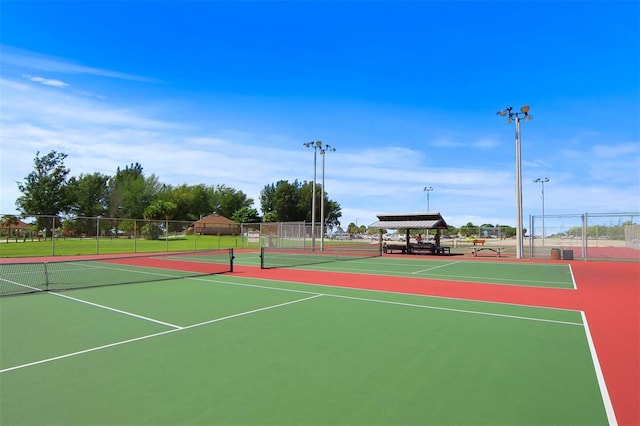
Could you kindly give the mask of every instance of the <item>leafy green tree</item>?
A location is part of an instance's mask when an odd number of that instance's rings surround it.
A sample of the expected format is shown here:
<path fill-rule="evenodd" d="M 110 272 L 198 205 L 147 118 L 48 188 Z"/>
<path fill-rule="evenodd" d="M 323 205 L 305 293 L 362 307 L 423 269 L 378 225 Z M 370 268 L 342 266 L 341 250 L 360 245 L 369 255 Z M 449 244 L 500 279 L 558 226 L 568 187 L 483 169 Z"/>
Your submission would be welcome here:
<path fill-rule="evenodd" d="M 34 160 L 34 170 L 25 177 L 24 183 L 18 183 L 18 188 L 23 195 L 17 199 L 16 206 L 22 214 L 31 216 L 40 215 L 56 216 L 60 213 L 68 210 L 67 183 L 67 177 L 70 171 L 65 165 L 66 154 L 52 151 L 41 157 L 38 151 Z M 43 229 L 51 225 L 50 220 L 38 216 L 37 221 L 38 228 Z"/>
<path fill-rule="evenodd" d="M 472 222 L 468 222 L 467 224 L 461 227 L 460 228 L 460 232 L 462 235 L 467 237 L 472 236 L 477 236 L 478 231 L 478 227 L 474 225 L 473 224 Z"/>
<path fill-rule="evenodd" d="M 167 232 L 176 231 L 181 231 L 180 225 L 174 222 L 169 223 L 169 220 L 173 219 L 177 206 L 174 202 L 168 201 L 156 200 L 146 207 L 144 213 L 144 218 L 148 220 L 155 220 L 164 219 L 167 223 Z"/>
<path fill-rule="evenodd" d="M 68 182 L 68 207 L 67 212 L 77 216 L 93 217 L 106 215 L 107 211 L 108 185 L 109 176 L 103 175 L 99 173 L 82 174 L 77 178 L 72 176 Z"/>
<path fill-rule="evenodd" d="M 78 218 L 74 221 L 64 223 L 63 226 L 65 235 L 76 234 L 83 234 L 92 235 L 95 231 L 95 222 L 91 219 L 84 219 L 90 217 L 104 216 L 107 212 L 108 186 L 109 176 L 103 175 L 99 173 L 87 174 L 89 175 L 82 174 L 77 178 L 72 176 L 68 182 L 67 187 L 68 207 L 67 212 Z"/>
<path fill-rule="evenodd" d="M 211 213 L 210 202 L 210 190 L 203 184 L 191 186 L 184 184 L 177 187 L 170 187 L 164 188 L 159 197 L 164 200 L 173 202 L 177 205 L 174 219 L 179 220 L 185 220 L 194 221 Z"/>
<path fill-rule="evenodd" d="M 297 180 L 292 184 L 287 181 L 281 180 L 275 184 L 267 185 L 261 193 L 261 202 L 264 215 L 274 219 L 273 221 L 283 222 L 292 221 L 303 221 L 306 217 L 301 217 L 298 209 L 299 195 L 299 191 L 300 185 Z"/>
<path fill-rule="evenodd" d="M 170 220 L 173 218 L 177 205 L 170 201 L 164 201 L 158 200 L 155 201 L 145 208 L 144 215 L 144 219 L 155 220 L 161 219 Z"/>
<path fill-rule="evenodd" d="M 210 203 L 211 211 L 227 218 L 231 218 L 235 212 L 245 207 L 249 207 L 253 204 L 253 200 L 247 197 L 243 192 L 223 185 L 217 185 L 213 190 L 211 194 Z"/>
<path fill-rule="evenodd" d="M 327 197 L 325 200 L 325 225 L 328 229 L 332 229 L 341 225 L 339 219 L 342 215 L 341 211 L 341 207 L 339 203 L 335 201 L 329 200 Z"/>
<path fill-rule="evenodd" d="M 235 212 L 231 217 L 232 220 L 238 223 L 258 223 L 262 221 L 257 210 L 253 208 L 248 207 L 244 207 Z"/>
<path fill-rule="evenodd" d="M 268 221 L 302 221 L 311 222 L 312 218 L 312 208 L 313 184 L 310 182 L 301 183 L 297 180 L 292 183 L 283 180 L 273 184 L 265 186 L 261 193 L 260 199 L 265 222 Z M 324 204 L 325 222 L 327 227 L 334 227 L 340 225 L 339 218 L 341 216 L 340 205 L 336 202 L 329 199 L 325 193 Z M 320 221 L 322 189 L 321 185 L 316 185 L 316 221 Z"/>
<path fill-rule="evenodd" d="M 19 223 L 19 219 L 14 215 L 3 215 L 1 219 L 0 220 L 0 225 L 4 228 L 6 228 L 6 234 L 7 240 L 11 235 L 11 228 L 12 226 L 16 227 Z"/>
<path fill-rule="evenodd" d="M 144 177 L 142 166 L 138 163 L 127 166 L 123 171 L 118 168 L 115 175 L 109 181 L 109 214 L 113 217 L 142 218 L 144 215 L 144 211 L 152 202 L 160 191 L 162 187 L 155 175 Z"/>

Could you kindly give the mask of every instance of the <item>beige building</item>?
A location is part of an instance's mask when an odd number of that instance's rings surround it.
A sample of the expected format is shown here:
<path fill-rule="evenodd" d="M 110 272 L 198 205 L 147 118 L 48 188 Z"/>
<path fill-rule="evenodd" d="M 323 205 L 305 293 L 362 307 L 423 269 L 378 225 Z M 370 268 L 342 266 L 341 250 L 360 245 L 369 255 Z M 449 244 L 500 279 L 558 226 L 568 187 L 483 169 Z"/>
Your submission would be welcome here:
<path fill-rule="evenodd" d="M 194 223 L 194 233 L 202 235 L 236 235 L 240 234 L 240 225 L 232 220 L 217 214 L 211 214 L 199 220 Z"/>

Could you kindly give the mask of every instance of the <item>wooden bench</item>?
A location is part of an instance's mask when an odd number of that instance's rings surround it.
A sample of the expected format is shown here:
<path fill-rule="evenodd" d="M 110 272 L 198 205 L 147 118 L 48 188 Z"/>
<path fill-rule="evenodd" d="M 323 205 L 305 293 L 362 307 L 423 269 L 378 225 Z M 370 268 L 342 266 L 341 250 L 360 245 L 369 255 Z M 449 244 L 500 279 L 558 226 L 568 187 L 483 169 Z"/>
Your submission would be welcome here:
<path fill-rule="evenodd" d="M 472 242 L 474 246 L 479 245 L 484 245 L 486 241 L 483 239 L 474 239 Z"/>
<path fill-rule="evenodd" d="M 450 254 L 451 247 L 447 246 L 435 246 L 436 254 L 442 255 L 446 254 L 444 253 Z"/>
<path fill-rule="evenodd" d="M 403 254 L 407 252 L 407 246 L 404 244 L 385 244 L 387 243 L 383 244 L 383 252 L 386 253 L 393 253 L 393 251 L 399 251 Z"/>
<path fill-rule="evenodd" d="M 486 250 L 488 251 L 492 251 L 496 253 L 497 257 L 501 257 L 500 256 L 503 249 L 502 247 L 473 247 L 472 250 L 472 256 L 477 256 L 478 252 Z"/>
<path fill-rule="evenodd" d="M 383 246 L 383 253 L 392 253 L 395 251 L 399 251 L 404 254 L 412 254 L 423 253 L 439 255 L 443 255 L 446 253 L 450 254 L 450 247 L 442 246 L 437 246 L 431 243 L 427 243 L 421 244 L 421 243 L 405 245 L 407 244 L 388 244 L 384 243 Z"/>
<path fill-rule="evenodd" d="M 450 247 L 442 246 L 438 246 L 432 243 L 420 243 L 416 244 L 411 244 L 410 248 L 412 253 L 425 252 L 428 254 L 437 255 L 443 255 L 446 253 L 450 253 Z"/>

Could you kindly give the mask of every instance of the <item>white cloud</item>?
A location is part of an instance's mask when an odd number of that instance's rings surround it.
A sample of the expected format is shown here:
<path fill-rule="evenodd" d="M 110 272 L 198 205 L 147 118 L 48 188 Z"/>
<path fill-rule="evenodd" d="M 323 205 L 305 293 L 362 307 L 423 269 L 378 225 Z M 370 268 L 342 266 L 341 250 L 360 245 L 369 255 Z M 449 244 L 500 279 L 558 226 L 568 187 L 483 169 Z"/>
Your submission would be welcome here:
<path fill-rule="evenodd" d="M 33 84 L 1 78 L 0 123 L 2 129 L 0 136 L 0 214 L 15 212 L 14 201 L 19 195 L 15 181 L 22 181 L 31 170 L 36 152 L 46 153 L 53 149 L 68 154 L 66 164 L 74 176 L 96 172 L 111 175 L 119 168 L 139 161 L 146 174 L 155 174 L 161 182 L 174 185 L 187 184 L 226 185 L 245 192 L 259 209 L 259 194 L 264 186 L 282 180 L 310 181 L 313 177 L 313 156 L 311 151 L 291 142 L 286 135 L 251 131 L 251 124 L 219 129 L 209 123 L 167 120 L 169 105 L 164 109 L 162 100 L 154 99 L 153 107 L 144 104 L 117 106 L 117 93 L 114 101 L 100 100 L 61 90 L 53 90 L 41 81 Z M 339 146 L 337 151 L 326 154 L 326 188 L 330 198 L 342 204 L 342 226 L 352 222 L 368 225 L 376 220 L 375 214 L 404 211 L 426 211 L 427 205 L 424 185 L 432 185 L 435 189 L 430 194 L 430 209 L 440 211 L 450 224 L 459 226 L 468 222 L 510 224 L 515 222 L 514 167 L 501 168 L 489 161 L 501 154 L 479 156 L 474 153 L 498 147 L 497 141 L 489 136 L 481 135 L 467 143 L 443 138 L 432 141 L 427 149 L 390 145 L 364 146 Z M 524 198 L 525 214 L 539 212 L 539 186 L 529 182 L 536 177 L 527 175 L 553 171 L 547 193 L 547 212 L 605 211 L 612 206 L 629 210 L 636 208 L 638 194 L 629 194 L 629 176 L 638 176 L 638 143 L 598 144 L 590 151 L 545 152 L 544 160 L 532 158 L 525 161 Z M 321 163 L 318 155 L 317 180 L 321 180 Z M 611 160 L 626 157 L 629 161 L 615 162 Z M 473 149 L 471 157 L 462 156 Z"/>
<path fill-rule="evenodd" d="M 623 143 L 625 144 L 597 145 L 592 148 L 593 154 L 600 158 L 611 159 L 627 156 L 633 156 L 637 162 L 640 151 L 640 143 Z"/>
<path fill-rule="evenodd" d="M 145 77 L 114 71 L 76 64 L 69 60 L 38 54 L 4 45 L 1 45 L 2 54 L 1 61 L 6 65 L 10 65 L 22 69 L 44 71 L 65 74 L 83 74 L 125 80 L 145 82 L 152 82 L 156 80 Z"/>
<path fill-rule="evenodd" d="M 39 83 L 47 86 L 58 87 L 65 87 L 70 85 L 62 81 L 53 79 L 49 79 L 41 77 L 28 75 L 23 75 L 23 77 L 31 81 Z"/>

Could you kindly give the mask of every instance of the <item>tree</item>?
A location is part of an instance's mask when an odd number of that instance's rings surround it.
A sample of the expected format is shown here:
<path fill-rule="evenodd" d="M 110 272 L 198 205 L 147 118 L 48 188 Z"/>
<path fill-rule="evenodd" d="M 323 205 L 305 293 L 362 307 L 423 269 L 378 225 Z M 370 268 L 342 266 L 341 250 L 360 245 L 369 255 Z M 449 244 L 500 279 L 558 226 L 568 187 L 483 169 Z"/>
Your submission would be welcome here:
<path fill-rule="evenodd" d="M 68 210 L 67 183 L 67 176 L 70 170 L 63 164 L 68 155 L 52 151 L 41 157 L 38 151 L 34 160 L 34 170 L 26 177 L 24 183 L 18 183 L 18 187 L 23 195 L 16 200 L 16 205 L 22 214 L 29 216 L 43 215 L 56 216 L 60 213 Z M 51 223 L 43 217 L 37 217 L 37 224 L 39 229 L 47 228 Z"/>
<path fill-rule="evenodd" d="M 94 173 L 89 175 L 82 174 L 77 178 L 72 176 L 68 182 L 68 208 L 67 212 L 77 216 L 92 217 L 105 215 L 107 213 L 108 187 L 109 176 L 103 175 L 99 173 Z"/>
<path fill-rule="evenodd" d="M 245 207 L 241 209 L 236 211 L 231 217 L 232 220 L 238 223 L 258 223 L 262 221 L 257 210 L 249 207 Z"/>
<path fill-rule="evenodd" d="M 107 204 L 108 190 L 107 183 L 110 177 L 98 173 L 94 173 L 89 175 L 81 174 L 78 178 L 74 177 L 70 178 L 67 184 L 67 197 L 68 199 L 66 212 L 76 217 L 76 220 L 67 220 L 63 222 L 63 235 L 68 235 L 81 234 L 92 235 L 97 231 L 94 220 L 89 218 L 106 215 L 107 209 Z"/>
<path fill-rule="evenodd" d="M 243 192 L 223 185 L 218 185 L 211 191 L 210 203 L 211 211 L 227 218 L 231 218 L 235 212 L 243 208 L 249 207 L 253 204 L 253 200 L 247 197 Z"/>
<path fill-rule="evenodd" d="M 7 228 L 7 241 L 11 234 L 11 228 L 12 226 L 16 226 L 19 224 L 19 220 L 16 216 L 12 215 L 3 215 L 1 219 L 0 220 L 0 224 L 3 228 Z"/>
<path fill-rule="evenodd" d="M 460 228 L 460 233 L 464 236 L 468 237 L 474 235 L 472 236 L 477 236 L 478 232 L 478 227 L 471 222 L 468 222 L 467 224 L 461 227 Z"/>
<path fill-rule="evenodd" d="M 280 221 L 284 222 L 297 221 L 302 221 L 311 222 L 312 218 L 312 206 L 313 186 L 311 182 L 307 182 L 301 183 L 296 180 L 292 183 L 282 180 L 274 184 L 265 186 L 261 192 L 260 199 L 265 222 L 272 221 Z M 324 203 L 325 209 L 325 222 L 327 227 L 340 226 L 339 217 L 341 216 L 340 205 L 336 202 L 329 199 L 325 193 Z M 321 185 L 316 185 L 316 222 L 320 222 L 321 204 L 321 197 L 323 193 Z"/>
<path fill-rule="evenodd" d="M 267 185 L 261 193 L 261 203 L 264 216 L 270 218 L 274 221 L 280 222 L 299 221 L 305 220 L 304 216 L 301 216 L 298 210 L 299 192 L 300 185 L 297 180 L 292 184 L 282 179 L 275 184 Z"/>
<path fill-rule="evenodd" d="M 145 178 L 142 167 L 139 163 L 129 165 L 123 170 L 117 169 L 116 175 L 109 180 L 109 213 L 111 217 L 140 218 L 144 216 L 144 211 L 152 202 L 162 187 L 155 174 Z"/>
<path fill-rule="evenodd" d="M 144 209 L 144 219 L 148 221 L 141 229 L 141 233 L 146 239 L 155 240 L 159 239 L 159 238 L 162 233 L 162 226 L 156 221 L 162 219 L 166 220 L 166 232 L 177 230 L 175 229 L 170 229 L 170 225 L 168 222 L 173 216 L 177 207 L 175 203 L 168 201 L 156 200 Z"/>

